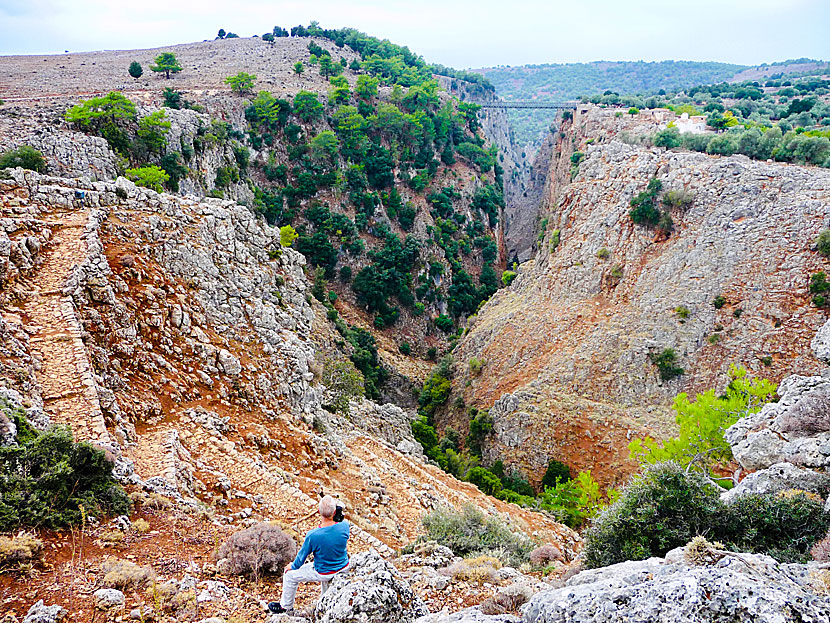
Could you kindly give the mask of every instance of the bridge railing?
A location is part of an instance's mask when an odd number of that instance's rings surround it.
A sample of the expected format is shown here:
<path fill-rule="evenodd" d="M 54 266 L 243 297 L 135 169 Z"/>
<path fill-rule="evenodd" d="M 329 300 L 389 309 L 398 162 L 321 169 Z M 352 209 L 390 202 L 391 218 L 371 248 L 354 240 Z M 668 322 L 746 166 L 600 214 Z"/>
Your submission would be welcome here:
<path fill-rule="evenodd" d="M 501 101 L 495 102 L 481 103 L 477 104 L 483 109 L 542 109 L 565 110 L 575 110 L 580 103 L 575 101 L 557 102 L 518 101 Z"/>

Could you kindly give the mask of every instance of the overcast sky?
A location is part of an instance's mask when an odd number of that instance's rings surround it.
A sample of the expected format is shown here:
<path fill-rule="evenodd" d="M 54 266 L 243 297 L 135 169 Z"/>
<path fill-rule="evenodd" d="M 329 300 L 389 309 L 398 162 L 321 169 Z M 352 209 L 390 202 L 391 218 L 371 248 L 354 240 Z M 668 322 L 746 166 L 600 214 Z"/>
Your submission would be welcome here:
<path fill-rule="evenodd" d="M 263 33 L 274 25 L 288 27 L 317 19 L 323 27 L 349 26 L 409 47 L 429 60 L 461 68 L 485 66 L 601 60 L 716 60 L 750 65 L 800 57 L 830 59 L 830 0 L 695 0 L 687 3 L 668 0 L 429 0 L 406 1 L 390 0 L 143 0 L 139 3 L 120 0 L 0 0 L 0 54 L 37 54 L 108 49 L 148 48 L 213 38 L 220 27 L 244 36 Z"/>

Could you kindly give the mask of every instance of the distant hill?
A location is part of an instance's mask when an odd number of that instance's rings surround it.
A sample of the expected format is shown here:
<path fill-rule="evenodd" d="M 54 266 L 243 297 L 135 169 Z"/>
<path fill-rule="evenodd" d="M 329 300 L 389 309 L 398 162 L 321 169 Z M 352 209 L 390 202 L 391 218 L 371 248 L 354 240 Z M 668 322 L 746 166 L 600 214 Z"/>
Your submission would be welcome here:
<path fill-rule="evenodd" d="M 477 69 L 496 87 L 497 95 L 506 100 L 525 100 L 540 99 L 557 101 L 577 98 L 581 96 L 609 90 L 624 94 L 664 89 L 668 91 L 701 84 L 729 80 L 737 73 L 750 68 L 742 65 L 713 62 L 673 61 L 650 62 L 638 61 L 624 61 L 618 62 L 599 61 L 588 63 L 551 64 L 516 66 L 503 66 Z M 551 121 L 550 114 L 524 110 L 510 111 L 510 117 L 517 143 L 525 145 L 534 145 L 538 143 L 541 133 Z"/>
<path fill-rule="evenodd" d="M 539 99 L 557 101 L 572 99 L 609 90 L 622 94 L 653 93 L 660 90 L 673 91 L 699 85 L 725 81 L 762 79 L 778 75 L 807 74 L 819 71 L 828 66 L 825 62 L 803 58 L 753 67 L 719 62 L 669 61 L 652 62 L 632 61 L 529 65 L 513 67 L 507 66 L 484 68 L 474 70 L 484 75 L 496 88 L 497 95 L 506 100 L 528 100 Z M 541 134 L 552 121 L 549 113 L 536 111 L 516 110 L 509 113 L 517 143 L 530 147 L 538 145 Z"/>

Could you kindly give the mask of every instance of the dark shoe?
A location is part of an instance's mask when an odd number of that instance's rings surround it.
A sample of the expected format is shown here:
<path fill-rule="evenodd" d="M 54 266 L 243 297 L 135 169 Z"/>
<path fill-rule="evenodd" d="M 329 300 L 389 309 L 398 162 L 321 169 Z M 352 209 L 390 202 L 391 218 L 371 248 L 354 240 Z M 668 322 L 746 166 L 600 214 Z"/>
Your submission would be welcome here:
<path fill-rule="evenodd" d="M 268 603 L 268 611 L 274 614 L 279 614 L 287 612 L 278 601 L 273 601 Z"/>

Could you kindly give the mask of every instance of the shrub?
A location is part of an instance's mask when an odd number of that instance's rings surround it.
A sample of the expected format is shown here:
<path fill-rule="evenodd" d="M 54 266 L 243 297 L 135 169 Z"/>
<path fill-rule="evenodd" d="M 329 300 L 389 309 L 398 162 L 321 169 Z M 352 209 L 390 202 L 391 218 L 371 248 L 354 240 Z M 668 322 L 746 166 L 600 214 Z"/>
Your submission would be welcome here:
<path fill-rule="evenodd" d="M 562 552 L 557 546 L 550 544 L 545 544 L 536 548 L 529 554 L 530 563 L 537 567 L 545 567 L 555 562 L 565 562 L 565 558 Z"/>
<path fill-rule="evenodd" d="M 483 614 L 488 615 L 494 615 L 514 613 L 531 598 L 533 591 L 528 585 L 520 583 L 516 583 L 499 589 L 496 594 L 488 598 L 481 604 L 480 608 Z"/>
<path fill-rule="evenodd" d="M 494 584 L 498 582 L 498 578 L 496 571 L 502 566 L 500 559 L 487 555 L 481 555 L 474 557 L 465 559 L 448 567 L 447 572 L 455 581 L 462 581 L 474 583 L 481 585 L 487 583 Z"/>
<path fill-rule="evenodd" d="M 466 480 L 477 486 L 483 493 L 494 496 L 497 495 L 503 486 L 499 478 L 491 472 L 479 466 L 475 466 L 469 470 L 466 476 Z"/>
<path fill-rule="evenodd" d="M 95 517 L 105 514 L 125 514 L 129 509 L 129 500 L 112 475 L 113 462 L 102 451 L 85 442 L 74 444 L 71 431 L 66 427 L 55 426 L 42 433 L 31 431 L 30 437 L 24 441 L 18 433 L 18 445 L 0 448 L 0 531 L 10 531 L 21 526 L 38 526 L 54 528 L 79 524 L 82 520 L 82 513 Z"/>
<path fill-rule="evenodd" d="M 818 252 L 822 255 L 826 257 L 830 257 L 830 229 L 826 229 L 821 231 L 818 237 L 816 244 Z"/>
<path fill-rule="evenodd" d="M 726 300 L 722 295 L 719 295 L 714 298 L 712 303 L 716 310 L 717 309 L 721 309 L 725 305 L 727 301 Z"/>
<path fill-rule="evenodd" d="M 449 333 L 453 328 L 454 324 L 451 318 L 444 314 L 441 314 L 433 320 L 436 327 L 445 333 Z"/>
<path fill-rule="evenodd" d="M 132 61 L 128 67 L 128 71 L 129 75 L 135 79 L 140 78 L 143 74 L 143 69 L 140 63 L 136 61 Z"/>
<path fill-rule="evenodd" d="M 130 561 L 119 559 L 111 559 L 104 562 L 101 567 L 100 571 L 103 575 L 102 582 L 103 586 L 121 590 L 138 589 L 151 582 L 155 579 L 155 574 L 150 567 L 142 567 Z"/>
<path fill-rule="evenodd" d="M 681 190 L 669 190 L 664 195 L 662 199 L 663 205 L 669 208 L 684 209 L 688 208 L 694 202 L 694 194 L 689 191 Z"/>
<path fill-rule="evenodd" d="M 690 315 L 690 310 L 685 306 L 682 305 L 675 308 L 675 312 L 679 318 L 686 320 Z"/>
<path fill-rule="evenodd" d="M 509 270 L 504 270 L 501 277 L 502 282 L 505 286 L 509 286 L 517 276 L 516 272 Z"/>
<path fill-rule="evenodd" d="M 542 487 L 553 487 L 559 482 L 566 482 L 571 480 L 571 475 L 570 468 L 564 463 L 555 459 L 550 459 L 545 473 L 542 479 Z"/>
<path fill-rule="evenodd" d="M 641 560 L 653 556 L 662 556 L 672 548 L 684 545 L 697 535 L 710 534 L 721 506 L 717 488 L 698 473 L 687 473 L 676 463 L 667 462 L 648 466 L 624 488 L 618 500 L 598 515 L 587 532 L 584 553 L 586 565 L 591 568 L 610 565 L 627 560 Z"/>
<path fill-rule="evenodd" d="M 168 173 L 156 165 L 142 167 L 129 169 L 125 172 L 127 178 L 135 182 L 138 186 L 147 187 L 159 193 L 163 191 L 163 185 L 169 181 L 170 177 Z"/>
<path fill-rule="evenodd" d="M 0 169 L 20 167 L 38 172 L 44 172 L 46 169 L 46 162 L 41 152 L 27 145 L 23 145 L 16 149 L 0 154 Z"/>
<path fill-rule="evenodd" d="M 602 247 L 597 251 L 596 256 L 598 259 L 603 260 L 607 259 L 610 257 L 610 253 L 608 249 L 604 247 Z"/>
<path fill-rule="evenodd" d="M 513 533 L 508 526 L 495 517 L 487 516 L 472 505 L 466 505 L 459 509 L 445 507 L 434 510 L 424 516 L 422 520 L 427 540 L 433 540 L 449 548 L 457 555 L 462 556 L 477 555 L 500 549 L 505 552 L 506 558 L 502 560 L 514 566 L 526 561 L 533 546 L 532 542 L 525 536 Z"/>
<path fill-rule="evenodd" d="M 814 560 L 821 563 L 825 563 L 830 562 L 830 532 L 822 538 L 822 539 L 816 542 L 811 549 L 810 553 L 813 559 Z"/>
<path fill-rule="evenodd" d="M 217 553 L 217 559 L 227 559 L 227 568 L 231 573 L 253 577 L 256 582 L 262 573 L 279 574 L 288 562 L 293 560 L 297 552 L 297 547 L 293 539 L 275 526 L 267 523 L 260 523 L 232 535 L 221 545 Z"/>
<path fill-rule="evenodd" d="M 661 380 L 666 381 L 670 380 L 684 373 L 684 369 L 676 365 L 678 359 L 674 350 L 670 348 L 666 348 L 659 352 L 652 352 L 647 355 L 649 359 L 658 369 Z"/>
<path fill-rule="evenodd" d="M 409 343 L 407 342 L 402 342 L 399 346 L 399 350 L 402 354 L 407 355 L 407 356 L 411 354 L 411 347 Z"/>
<path fill-rule="evenodd" d="M 735 550 L 767 553 L 780 562 L 806 562 L 811 547 L 825 535 L 830 527 L 830 516 L 824 513 L 822 500 L 802 491 L 788 490 L 775 495 L 743 495 L 726 505 L 717 522 L 717 537 Z"/>
<path fill-rule="evenodd" d="M 146 520 L 139 518 L 132 522 L 131 526 L 131 530 L 137 532 L 141 534 L 147 533 L 150 529 L 150 524 Z"/>
<path fill-rule="evenodd" d="M 286 247 L 290 247 L 296 239 L 298 235 L 295 229 L 290 225 L 285 225 L 280 228 L 280 242 L 281 246 Z"/>
<path fill-rule="evenodd" d="M 471 374 L 475 375 L 479 375 L 486 364 L 486 362 L 476 357 L 470 359 L 468 364 Z"/>
<path fill-rule="evenodd" d="M 144 508 L 151 510 L 162 510 L 162 511 L 171 509 L 173 505 L 172 501 L 168 498 L 157 493 L 152 493 L 143 504 Z"/>
<path fill-rule="evenodd" d="M 34 559 L 39 558 L 43 548 L 43 542 L 33 534 L 26 532 L 21 532 L 15 536 L 10 537 L 0 536 L 0 570 L 16 565 L 29 563 Z"/>

